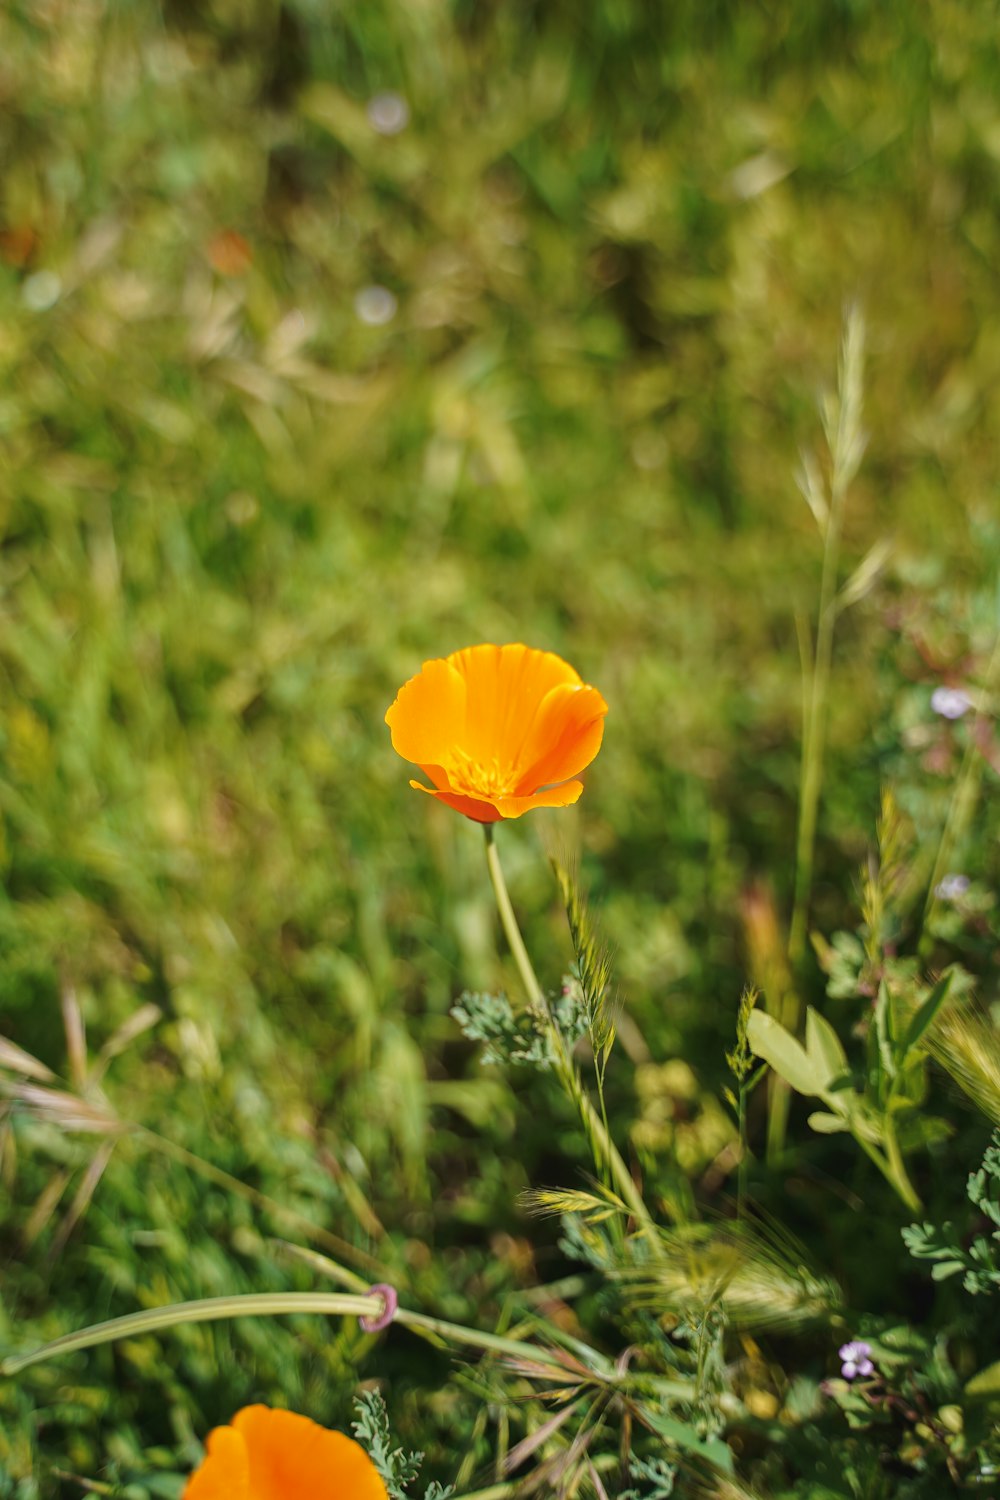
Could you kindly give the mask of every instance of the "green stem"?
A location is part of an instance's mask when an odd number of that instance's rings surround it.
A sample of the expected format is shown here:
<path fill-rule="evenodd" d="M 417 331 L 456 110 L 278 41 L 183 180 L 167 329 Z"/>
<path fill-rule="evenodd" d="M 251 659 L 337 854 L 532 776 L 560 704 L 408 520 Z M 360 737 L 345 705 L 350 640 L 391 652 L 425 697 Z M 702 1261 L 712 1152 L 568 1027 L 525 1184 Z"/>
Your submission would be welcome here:
<path fill-rule="evenodd" d="M 808 907 L 812 884 L 816 834 L 825 749 L 828 694 L 836 613 L 835 599 L 844 493 L 839 485 L 831 495 L 830 511 L 825 533 L 815 652 L 803 734 L 801 788 L 793 911 L 789 941 L 789 958 L 796 965 L 804 955 L 808 918 Z"/>
<path fill-rule="evenodd" d="M 605 1138 L 610 1141 L 611 1137 L 603 1085 L 603 1077 L 597 1066 L 595 1057 L 595 1081 L 597 1090 L 601 1124 Z M 623 1252 L 627 1234 L 627 1222 L 620 1216 L 616 1215 L 611 1219 L 610 1230 L 615 1246 L 619 1253 Z"/>
<path fill-rule="evenodd" d="M 136 1337 L 179 1326 L 249 1316 L 309 1314 L 376 1317 L 384 1310 L 381 1293 L 353 1294 L 310 1292 L 306 1293 L 254 1293 L 197 1300 L 163 1306 L 109 1320 L 59 1338 L 27 1354 L 10 1357 L 0 1363 L 0 1376 L 12 1377 L 36 1363 L 127 1337 Z M 546 1368 L 565 1377 L 566 1367 L 557 1351 L 528 1341 L 480 1331 L 399 1307 L 392 1322 L 451 1344 L 476 1348 Z M 613 1366 L 598 1352 L 574 1342 L 581 1353 L 586 1352 L 592 1377 L 603 1385 L 636 1384 L 635 1376 L 617 1376 Z M 691 1400 L 695 1389 L 690 1381 L 655 1379 L 657 1395 L 673 1400 Z"/>
<path fill-rule="evenodd" d="M 891 1185 L 911 1211 L 918 1212 L 922 1207 L 921 1201 L 915 1191 L 905 1169 L 893 1128 L 887 1122 L 886 1133 L 886 1148 L 889 1155 L 885 1156 L 864 1137 L 860 1132 L 852 1131 L 854 1138 L 885 1179 Z"/>
<path fill-rule="evenodd" d="M 923 1206 L 919 1197 L 914 1188 L 906 1170 L 895 1129 L 888 1115 L 885 1122 L 885 1136 L 886 1152 L 891 1172 L 890 1180 L 907 1207 L 913 1212 L 920 1212 Z"/>
<path fill-rule="evenodd" d="M 549 1015 L 547 1000 L 536 974 L 522 937 L 510 898 L 500 862 L 492 825 L 484 824 L 487 865 L 502 926 L 525 989 L 532 1005 L 544 1014 Z"/>
<path fill-rule="evenodd" d="M 746 1092 L 744 1084 L 740 1083 L 738 1090 L 738 1119 L 739 1157 L 737 1168 L 737 1221 L 742 1222 L 745 1212 L 747 1161 Z"/>
<path fill-rule="evenodd" d="M 901 1076 L 898 1071 L 890 1081 L 884 1112 L 883 1126 L 888 1170 L 886 1176 L 912 1213 L 922 1211 L 922 1203 L 914 1188 L 906 1170 L 893 1119 L 893 1102 Z"/>
<path fill-rule="evenodd" d="M 485 1334 L 427 1315 L 399 1307 L 394 1320 L 421 1333 L 436 1335 L 441 1340 L 493 1349 L 497 1352 L 552 1361 L 553 1355 L 533 1344 L 493 1334 Z M 275 1244 L 293 1259 L 334 1280 L 340 1280 L 341 1268 L 327 1257 L 308 1248 L 279 1241 Z M 544 1287 L 537 1287 L 519 1294 L 519 1300 L 529 1302 L 547 1297 L 566 1296 L 582 1290 L 585 1283 L 583 1277 L 573 1276 Z M 590 1347 L 572 1339 L 566 1333 L 558 1333 L 559 1339 L 604 1379 L 611 1377 L 611 1364 Z"/>
<path fill-rule="evenodd" d="M 885 1178 L 891 1182 L 891 1170 L 887 1161 L 880 1151 L 867 1140 L 862 1134 L 852 1131 L 855 1139 L 865 1153 Z"/>
<path fill-rule="evenodd" d="M 464 1494 L 455 1500 L 506 1500 L 524 1493 L 524 1478 L 519 1478 L 511 1481 L 498 1483 L 481 1490 Z M 589 1461 L 597 1472 L 605 1472 L 620 1467 L 620 1459 L 616 1454 L 601 1454 Z"/>
<path fill-rule="evenodd" d="M 618 1192 L 645 1233 L 652 1252 L 660 1260 L 663 1254 L 655 1225 L 627 1166 L 584 1086 L 555 1021 L 526 949 L 510 899 L 491 825 L 484 825 L 487 864 L 502 926 L 532 1007 L 546 1024 L 554 1050 L 556 1067 L 560 1080 L 578 1109 L 599 1170 L 605 1165 Z"/>
<path fill-rule="evenodd" d="M 977 743 L 979 726 L 987 716 L 982 707 L 976 710 L 971 723 L 962 762 L 948 809 L 937 851 L 922 915 L 918 950 L 919 956 L 927 958 L 934 942 L 927 931 L 927 925 L 937 900 L 937 888 L 947 871 L 954 847 L 964 832 L 975 806 L 983 762 Z M 983 684 L 983 704 L 990 703 L 1000 658 L 1000 634 L 994 643 Z"/>
<path fill-rule="evenodd" d="M 103 1322 L 55 1340 L 26 1355 L 10 1357 L 0 1365 L 0 1375 L 13 1376 L 36 1362 L 126 1337 L 139 1336 L 180 1325 L 248 1316 L 299 1314 L 307 1313 L 375 1317 L 383 1311 L 383 1299 L 379 1293 L 359 1295 L 324 1292 L 247 1294 L 195 1300 L 142 1311 Z M 433 1334 L 450 1343 L 479 1348 L 544 1365 L 565 1373 L 555 1354 L 540 1345 L 474 1330 L 400 1307 L 393 1321 L 416 1331 Z M 600 1366 L 602 1358 L 595 1354 L 595 1360 Z M 605 1378 L 599 1367 L 594 1373 Z"/>
<path fill-rule="evenodd" d="M 393 1320 L 418 1332 L 424 1331 L 438 1336 L 445 1341 L 547 1365 L 565 1373 L 565 1368 L 551 1351 L 533 1343 L 466 1328 L 432 1316 L 400 1309 Z M 600 1362 L 601 1357 L 592 1351 L 595 1361 Z"/>
<path fill-rule="evenodd" d="M 284 1293 L 246 1294 L 189 1301 L 146 1310 L 96 1324 L 78 1332 L 65 1335 L 28 1354 L 5 1359 L 0 1365 L 0 1375 L 12 1376 L 34 1364 L 62 1354 L 92 1347 L 126 1337 L 151 1333 L 188 1323 L 198 1323 L 245 1316 L 304 1313 L 333 1314 L 375 1317 L 381 1314 L 384 1304 L 380 1294 L 361 1295 L 326 1293 Z"/>
<path fill-rule="evenodd" d="M 841 534 L 848 490 L 860 463 L 865 441 L 860 426 L 863 389 L 864 343 L 864 319 L 857 307 L 848 311 L 840 355 L 835 429 L 825 420 L 826 438 L 832 462 L 829 505 L 823 529 L 823 555 L 815 651 L 808 685 L 806 723 L 804 727 L 800 803 L 793 910 L 789 942 L 789 956 L 794 968 L 804 955 L 808 923 L 808 909 L 812 886 L 817 822 L 822 781 L 828 713 L 828 697 L 835 623 L 838 613 L 836 596 Z M 805 635 L 800 626 L 800 649 Z"/>
<path fill-rule="evenodd" d="M 839 452 L 835 451 L 829 510 L 825 527 L 815 649 L 810 672 L 807 657 L 803 661 L 803 729 L 794 893 L 787 954 L 794 974 L 802 962 L 806 947 L 809 907 L 813 880 L 818 813 L 823 776 L 833 644 L 837 609 L 836 596 L 842 522 L 850 473 Z M 785 1081 L 776 1077 L 770 1085 L 766 1159 L 774 1164 L 784 1148 L 790 1102 L 789 1087 Z M 801 1022 L 801 1004 L 794 986 L 782 1000 L 784 1025 L 796 1036 Z M 800 626 L 800 653 L 805 638 Z M 837 437 L 836 450 L 841 448 L 841 436 Z"/>

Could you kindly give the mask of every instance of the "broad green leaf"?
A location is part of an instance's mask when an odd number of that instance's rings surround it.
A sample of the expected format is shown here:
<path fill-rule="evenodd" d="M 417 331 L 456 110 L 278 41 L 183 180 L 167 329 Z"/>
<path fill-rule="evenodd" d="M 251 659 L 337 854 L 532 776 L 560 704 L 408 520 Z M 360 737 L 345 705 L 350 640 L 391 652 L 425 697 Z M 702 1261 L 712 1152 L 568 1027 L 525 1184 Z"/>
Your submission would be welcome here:
<path fill-rule="evenodd" d="M 931 1025 L 948 994 L 953 976 L 949 973 L 943 976 L 934 987 L 928 997 L 920 1006 L 911 1018 L 902 1047 L 903 1058 L 920 1040 Z"/>
<path fill-rule="evenodd" d="M 673 1417 L 656 1412 L 648 1405 L 644 1410 L 644 1418 L 655 1431 L 682 1450 L 698 1454 L 725 1472 L 732 1472 L 733 1462 L 731 1451 L 723 1441 L 717 1438 L 701 1439 L 693 1428 Z"/>
<path fill-rule="evenodd" d="M 937 1263 L 932 1267 L 931 1276 L 934 1281 L 943 1281 L 958 1273 L 966 1270 L 965 1262 L 953 1260 L 945 1260 Z"/>
<path fill-rule="evenodd" d="M 831 1134 L 847 1132 L 852 1128 L 845 1117 L 820 1111 L 812 1113 L 808 1118 L 808 1123 L 813 1130 L 821 1134 Z"/>
<path fill-rule="evenodd" d="M 996 1362 L 982 1369 L 968 1381 L 965 1387 L 966 1396 L 975 1400 L 1000 1401 L 1000 1362 Z"/>
<path fill-rule="evenodd" d="M 810 1060 L 824 1076 L 824 1088 L 848 1071 L 848 1059 L 838 1036 L 830 1022 L 812 1007 L 808 1007 L 806 1019 L 806 1050 Z"/>
<path fill-rule="evenodd" d="M 905 1152 L 940 1143 L 948 1139 L 954 1134 L 955 1128 L 951 1123 L 942 1118 L 913 1111 L 895 1124 L 899 1147 Z"/>
<path fill-rule="evenodd" d="M 798 1092 L 808 1096 L 823 1094 L 826 1081 L 825 1074 L 796 1039 L 773 1017 L 760 1010 L 754 1010 L 749 1019 L 747 1030 L 748 1042 L 754 1053 L 763 1059 Z"/>

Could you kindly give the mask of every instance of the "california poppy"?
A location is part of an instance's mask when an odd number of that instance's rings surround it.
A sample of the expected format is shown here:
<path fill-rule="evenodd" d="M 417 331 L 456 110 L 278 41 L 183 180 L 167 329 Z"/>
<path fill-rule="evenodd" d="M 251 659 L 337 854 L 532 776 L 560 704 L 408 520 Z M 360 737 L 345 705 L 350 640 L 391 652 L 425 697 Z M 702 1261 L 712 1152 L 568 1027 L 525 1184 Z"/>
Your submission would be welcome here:
<path fill-rule="evenodd" d="M 533 807 L 556 807 L 576 803 L 584 787 L 576 776 L 592 761 L 600 749 L 607 705 L 599 691 L 583 682 L 576 671 L 556 654 L 516 644 L 499 646 L 484 643 L 426 663 L 402 688 L 385 716 L 396 752 L 419 767 L 433 784 L 430 788 L 413 779 L 410 784 L 483 824 L 519 817 Z"/>
<path fill-rule="evenodd" d="M 209 1433 L 206 1457 L 187 1483 L 182 1500 L 388 1500 L 385 1485 L 370 1457 L 358 1443 L 339 1432 L 327 1430 L 301 1415 L 256 1404 L 238 1411 L 230 1424 Z"/>

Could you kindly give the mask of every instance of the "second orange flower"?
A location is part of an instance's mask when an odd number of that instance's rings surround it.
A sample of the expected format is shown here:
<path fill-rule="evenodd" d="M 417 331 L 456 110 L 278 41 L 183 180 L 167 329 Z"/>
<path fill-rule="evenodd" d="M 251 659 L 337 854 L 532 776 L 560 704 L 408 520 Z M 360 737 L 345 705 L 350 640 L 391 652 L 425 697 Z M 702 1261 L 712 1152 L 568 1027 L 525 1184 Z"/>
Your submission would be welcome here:
<path fill-rule="evenodd" d="M 430 788 L 415 780 L 410 783 L 472 819 L 484 824 L 517 817 L 535 807 L 559 807 L 576 802 L 584 788 L 577 775 L 593 760 L 600 748 L 608 705 L 596 688 L 584 683 L 576 671 L 556 654 L 516 644 L 497 646 L 484 643 L 423 664 L 422 670 L 402 687 L 386 715 L 394 748 L 403 758 L 419 766 L 432 784 Z"/>
<path fill-rule="evenodd" d="M 341 1433 L 322 1428 L 304 1416 L 255 1404 L 236 1413 L 231 1424 L 213 1430 L 208 1437 L 206 1458 L 189 1480 L 182 1500 L 388 1500 L 386 1487 L 369 1455 L 354 1440 Z"/>

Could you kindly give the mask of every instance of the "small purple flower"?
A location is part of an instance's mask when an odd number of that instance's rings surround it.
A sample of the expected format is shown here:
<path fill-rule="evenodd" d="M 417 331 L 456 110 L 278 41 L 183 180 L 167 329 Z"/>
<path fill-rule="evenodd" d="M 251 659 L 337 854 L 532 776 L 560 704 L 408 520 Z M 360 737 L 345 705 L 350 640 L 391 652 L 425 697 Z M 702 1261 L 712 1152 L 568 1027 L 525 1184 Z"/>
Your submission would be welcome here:
<path fill-rule="evenodd" d="M 972 707 L 972 699 L 964 689 L 941 686 L 933 691 L 931 698 L 931 707 L 934 712 L 950 720 L 958 720 Z"/>
<path fill-rule="evenodd" d="M 874 1373 L 874 1366 L 870 1358 L 871 1346 L 865 1341 L 852 1341 L 840 1347 L 838 1352 L 842 1363 L 842 1376 L 848 1380 L 852 1380 L 859 1375 L 866 1377 Z"/>
<path fill-rule="evenodd" d="M 370 127 L 382 136 L 394 136 L 405 129 L 409 121 L 409 107 L 405 98 L 393 91 L 384 91 L 373 96 L 365 108 Z"/>
<path fill-rule="evenodd" d="M 966 894 L 970 886 L 970 878 L 962 873 L 950 873 L 945 875 L 935 888 L 935 894 L 938 899 L 944 901 L 956 901 Z"/>

